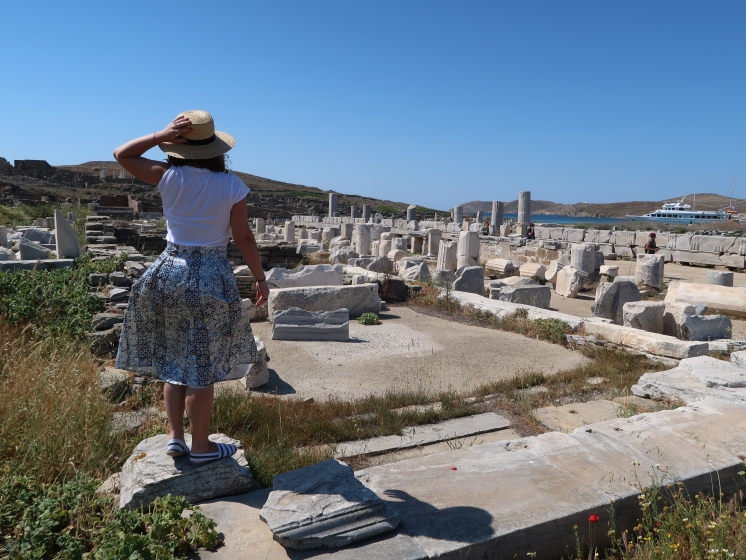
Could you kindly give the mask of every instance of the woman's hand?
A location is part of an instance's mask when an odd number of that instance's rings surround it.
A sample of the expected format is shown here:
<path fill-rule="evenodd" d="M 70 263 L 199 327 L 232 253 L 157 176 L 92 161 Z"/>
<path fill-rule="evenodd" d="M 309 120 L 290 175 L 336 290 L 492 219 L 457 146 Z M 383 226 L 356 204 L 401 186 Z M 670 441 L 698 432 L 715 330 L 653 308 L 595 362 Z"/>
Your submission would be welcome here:
<path fill-rule="evenodd" d="M 266 280 L 257 283 L 257 295 L 256 306 L 258 307 L 265 303 L 269 295 L 269 290 L 268 285 Z"/>
<path fill-rule="evenodd" d="M 192 129 L 190 120 L 183 116 L 179 116 L 162 130 L 154 135 L 158 144 L 166 142 L 169 143 L 178 143 L 182 144 L 187 143 L 186 139 L 180 137 L 179 135 L 187 132 Z"/>

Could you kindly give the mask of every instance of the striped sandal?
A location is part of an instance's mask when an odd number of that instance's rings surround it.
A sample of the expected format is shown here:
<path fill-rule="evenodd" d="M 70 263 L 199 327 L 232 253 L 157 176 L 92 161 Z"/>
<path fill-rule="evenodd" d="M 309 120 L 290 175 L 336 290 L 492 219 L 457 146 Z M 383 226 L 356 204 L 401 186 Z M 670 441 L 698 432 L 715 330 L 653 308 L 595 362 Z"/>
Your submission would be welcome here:
<path fill-rule="evenodd" d="M 215 452 L 198 454 L 190 453 L 190 460 L 192 464 L 199 465 L 219 460 L 231 456 L 236 453 L 237 449 L 235 445 L 231 444 L 217 443 L 218 450 Z"/>
<path fill-rule="evenodd" d="M 183 440 L 177 439 L 171 439 L 168 441 L 166 454 L 171 457 L 181 457 L 190 454 L 190 449 Z"/>

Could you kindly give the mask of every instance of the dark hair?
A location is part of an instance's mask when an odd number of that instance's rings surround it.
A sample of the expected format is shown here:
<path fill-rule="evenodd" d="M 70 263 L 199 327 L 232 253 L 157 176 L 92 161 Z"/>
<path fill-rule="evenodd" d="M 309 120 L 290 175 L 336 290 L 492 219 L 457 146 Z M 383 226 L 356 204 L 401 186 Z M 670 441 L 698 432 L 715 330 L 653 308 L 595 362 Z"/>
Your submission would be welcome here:
<path fill-rule="evenodd" d="M 215 172 L 229 173 L 226 163 L 226 155 L 224 154 L 208 159 L 185 159 L 168 156 L 168 162 L 173 166 L 189 166 L 199 168 L 203 168 Z"/>

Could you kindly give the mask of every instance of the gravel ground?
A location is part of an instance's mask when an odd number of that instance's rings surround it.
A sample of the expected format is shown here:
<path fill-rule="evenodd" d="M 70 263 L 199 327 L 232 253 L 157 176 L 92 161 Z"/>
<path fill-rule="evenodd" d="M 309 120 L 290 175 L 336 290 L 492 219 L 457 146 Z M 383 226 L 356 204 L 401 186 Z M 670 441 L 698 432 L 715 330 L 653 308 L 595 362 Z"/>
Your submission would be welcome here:
<path fill-rule="evenodd" d="M 334 398 L 347 400 L 392 390 L 420 390 L 437 392 L 443 390 L 468 391 L 482 384 L 510 377 L 522 372 L 533 371 L 549 374 L 579 366 L 588 360 L 580 354 L 556 345 L 497 330 L 462 324 L 422 314 L 406 307 L 395 307 L 381 315 L 382 325 L 364 327 L 355 321 L 350 321 L 350 342 L 295 342 L 271 340 L 271 324 L 267 322 L 253 323 L 254 333 L 265 341 L 269 357 L 270 383 L 261 390 L 319 400 Z"/>

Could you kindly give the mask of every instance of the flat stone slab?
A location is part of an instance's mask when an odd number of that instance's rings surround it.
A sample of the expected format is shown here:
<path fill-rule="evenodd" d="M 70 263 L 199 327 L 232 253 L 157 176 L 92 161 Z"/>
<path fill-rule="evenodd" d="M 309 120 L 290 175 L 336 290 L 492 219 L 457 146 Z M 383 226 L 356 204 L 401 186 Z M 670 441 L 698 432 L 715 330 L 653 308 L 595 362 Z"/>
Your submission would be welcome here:
<path fill-rule="evenodd" d="M 553 432 L 534 437 L 478 446 L 362 470 L 355 475 L 379 495 L 386 496 L 401 515 L 401 528 L 431 557 L 514 558 L 525 558 L 529 552 L 539 557 L 556 558 L 559 551 L 572 550 L 574 545 L 573 525 L 586 526 L 589 514 L 599 515 L 601 526 L 606 526 L 610 499 L 614 499 L 618 522 L 632 524 L 639 514 L 637 481 L 686 482 L 688 492 L 712 491 L 712 479 L 721 481 L 724 493 L 735 490 L 743 462 L 729 449 L 717 444 L 702 445 L 711 430 L 706 427 L 711 418 L 719 418 L 719 426 L 727 422 L 721 410 L 698 411 L 698 436 L 691 436 L 691 423 L 684 423 L 680 411 L 668 411 L 612 420 L 587 426 L 570 434 Z M 744 441 L 743 431 L 739 436 L 731 434 L 730 439 Z M 734 409 L 728 414 L 735 419 L 739 413 Z M 740 415 L 746 413 L 746 406 L 740 405 Z"/>
<path fill-rule="evenodd" d="M 569 433 L 580 427 L 602 421 L 613 419 L 619 416 L 618 411 L 622 409 L 622 405 L 606 400 L 597 400 L 583 403 L 573 403 L 565 405 L 544 407 L 533 410 L 531 414 L 548 430 L 565 433 Z"/>
<path fill-rule="evenodd" d="M 506 429 L 510 426 L 509 420 L 497 414 L 491 412 L 449 420 L 436 424 L 429 424 L 408 428 L 400 435 L 382 436 L 365 440 L 350 441 L 337 444 L 334 458 L 340 459 L 365 454 L 380 454 L 460 438 Z"/>
<path fill-rule="evenodd" d="M 317 312 L 307 311 L 297 308 L 292 308 L 287 310 L 275 311 L 272 323 L 272 340 L 301 341 L 347 341 L 349 337 L 349 311 L 345 309 Z"/>
<path fill-rule="evenodd" d="M 504 317 L 515 314 L 520 309 L 525 309 L 528 313 L 528 319 L 532 320 L 539 319 L 558 319 L 565 322 L 574 331 L 584 324 L 584 320 L 578 317 L 557 312 L 528 305 L 490 299 L 473 293 L 452 291 L 449 296 L 456 299 L 463 305 L 470 305 L 477 309 L 488 311 L 499 317 Z"/>
<path fill-rule="evenodd" d="M 593 336 L 628 349 L 647 354 L 679 359 L 705 355 L 709 352 L 709 344 L 705 342 L 683 341 L 671 336 L 643 331 L 635 328 L 598 321 L 585 321 L 584 328 L 586 336 Z"/>
<path fill-rule="evenodd" d="M 746 402 L 746 392 L 742 389 L 746 384 L 746 368 L 706 356 L 682 360 L 677 368 L 660 372 L 645 373 L 631 389 L 634 395 L 645 398 L 661 398 L 680 399 L 685 402 L 694 402 L 709 397 L 715 397 L 727 401 Z"/>
<path fill-rule="evenodd" d="M 38 270 L 69 269 L 75 267 L 75 259 L 46 259 L 44 260 L 29 260 L 7 261 L 0 261 L 0 272 L 10 272 Z"/>
<path fill-rule="evenodd" d="M 286 547 L 302 550 L 317 548 L 337 548 L 394 530 L 399 523 L 398 513 L 393 510 L 380 498 L 356 479 L 350 466 L 333 459 L 278 475 L 273 478 L 273 488 L 259 515 L 269 526 L 276 540 Z"/>
<path fill-rule="evenodd" d="M 198 502 L 223 496 L 248 492 L 253 485 L 253 478 L 240 442 L 222 434 L 214 434 L 210 436 L 210 441 L 235 444 L 238 448 L 235 455 L 205 465 L 193 466 L 188 457 L 172 458 L 165 454 L 169 435 L 161 434 L 141 441 L 123 466 L 121 479 L 120 508 L 136 509 L 149 506 L 156 497 L 170 494 L 181 495 L 191 502 Z M 185 438 L 187 445 L 191 446 L 191 435 L 186 433 Z"/>
<path fill-rule="evenodd" d="M 275 311 L 293 308 L 298 308 L 308 311 L 335 311 L 342 308 L 348 309 L 350 317 L 357 317 L 367 312 L 380 313 L 381 302 L 378 292 L 378 286 L 374 284 L 361 284 L 363 285 L 339 286 L 320 286 L 291 288 L 271 289 L 268 303 L 269 319 L 273 317 Z"/>

